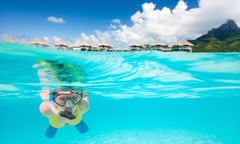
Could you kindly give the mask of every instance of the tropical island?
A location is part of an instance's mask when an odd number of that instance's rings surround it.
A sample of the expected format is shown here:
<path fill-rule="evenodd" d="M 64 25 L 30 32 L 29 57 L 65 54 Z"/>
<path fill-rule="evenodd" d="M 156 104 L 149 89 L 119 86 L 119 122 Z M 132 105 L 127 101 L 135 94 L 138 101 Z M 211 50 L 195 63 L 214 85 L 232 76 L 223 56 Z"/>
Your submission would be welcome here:
<path fill-rule="evenodd" d="M 217 28 L 215 28 L 209 31 L 208 32 L 207 34 L 203 35 L 198 38 L 194 40 L 188 40 L 194 44 L 193 48 L 192 46 L 192 51 L 195 52 L 240 52 L 240 29 L 237 25 L 233 20 L 228 20 L 226 23 Z"/>

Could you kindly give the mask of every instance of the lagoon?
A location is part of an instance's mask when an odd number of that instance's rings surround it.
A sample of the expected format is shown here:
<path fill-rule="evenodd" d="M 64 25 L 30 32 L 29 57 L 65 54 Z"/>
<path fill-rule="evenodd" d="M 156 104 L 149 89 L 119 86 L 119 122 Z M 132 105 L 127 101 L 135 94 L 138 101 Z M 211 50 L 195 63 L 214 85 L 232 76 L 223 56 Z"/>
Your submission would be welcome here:
<path fill-rule="evenodd" d="M 1 143 L 64 143 L 73 144 L 77 143 L 86 144 L 123 144 L 127 143 L 136 144 L 143 144 L 147 143 L 158 144 L 197 144 L 201 143 L 216 144 L 236 144 L 240 143 L 240 114 L 240 53 L 199 53 L 177 52 L 144 51 L 128 52 L 80 52 L 62 51 L 13 43 L 0 43 L 0 110 L 1 116 L 0 123 Z M 58 130 L 55 139 L 45 138 L 44 133 L 48 125 L 47 119 L 41 115 L 38 108 L 41 101 L 39 94 L 42 87 L 47 86 L 38 80 L 37 70 L 32 67 L 39 58 L 49 60 L 59 60 L 73 64 L 82 69 L 86 77 L 86 83 L 71 83 L 71 85 L 83 87 L 88 91 L 91 107 L 89 112 L 84 115 L 84 121 L 89 125 L 89 132 L 85 134 L 79 134 L 75 127 L 67 126 Z M 50 83 L 49 86 L 53 87 L 64 83 Z"/>

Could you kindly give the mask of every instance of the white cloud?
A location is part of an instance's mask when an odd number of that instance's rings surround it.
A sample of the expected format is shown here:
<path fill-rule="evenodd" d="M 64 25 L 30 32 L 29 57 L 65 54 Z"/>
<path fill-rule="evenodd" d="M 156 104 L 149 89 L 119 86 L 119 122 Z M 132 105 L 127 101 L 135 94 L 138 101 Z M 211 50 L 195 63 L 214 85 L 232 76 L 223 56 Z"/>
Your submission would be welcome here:
<path fill-rule="evenodd" d="M 60 41 L 62 39 L 59 37 L 55 36 L 54 35 L 52 39 L 56 42 L 56 41 Z"/>
<path fill-rule="evenodd" d="M 63 18 L 59 17 L 59 18 L 53 16 L 49 16 L 47 19 L 48 21 L 54 23 L 63 24 L 65 22 Z"/>
<path fill-rule="evenodd" d="M 234 19 L 240 26 L 240 7 L 239 9 L 240 1 L 238 0 L 199 0 L 199 8 L 188 9 L 188 5 L 182 0 L 179 1 L 175 8 L 172 10 L 164 6 L 162 9 L 157 9 L 155 3 L 146 3 L 142 4 L 142 10 L 137 12 L 131 16 L 131 20 L 133 24 L 129 26 L 122 24 L 119 19 L 113 19 L 110 25 L 112 29 L 108 31 L 96 31 L 95 38 L 107 40 L 116 46 L 122 47 L 133 41 L 139 41 L 143 43 L 150 43 L 155 40 L 161 40 L 168 43 L 174 41 L 182 39 L 194 39 L 199 36 L 205 33 L 209 30 L 222 24 L 228 19 Z"/>
<path fill-rule="evenodd" d="M 114 19 L 113 18 L 112 23 L 120 24 L 121 22 L 121 20 L 119 19 Z"/>
<path fill-rule="evenodd" d="M 99 41 L 96 37 L 95 35 L 86 35 L 85 33 L 81 33 L 80 38 L 82 41 L 90 42 L 91 44 L 95 44 L 99 43 Z"/>
<path fill-rule="evenodd" d="M 110 26 L 110 28 L 114 29 L 121 28 L 119 27 L 123 24 L 121 24 L 121 20 L 119 19 L 112 19 Z"/>
<path fill-rule="evenodd" d="M 50 42 L 50 40 L 48 36 L 44 36 L 43 39 L 45 41 Z"/>

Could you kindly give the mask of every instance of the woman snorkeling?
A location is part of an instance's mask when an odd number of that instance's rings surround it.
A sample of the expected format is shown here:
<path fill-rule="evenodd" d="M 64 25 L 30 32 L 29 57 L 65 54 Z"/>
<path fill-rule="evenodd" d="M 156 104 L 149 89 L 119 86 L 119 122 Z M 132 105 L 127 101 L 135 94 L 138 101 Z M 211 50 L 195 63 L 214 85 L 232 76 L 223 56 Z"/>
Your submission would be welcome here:
<path fill-rule="evenodd" d="M 54 137 L 58 128 L 60 128 L 66 125 L 71 125 L 76 126 L 77 130 L 82 133 L 87 132 L 88 128 L 85 122 L 82 120 L 83 114 L 89 110 L 89 105 L 88 98 L 81 87 L 77 86 L 71 86 L 71 83 L 82 82 L 83 80 L 83 74 L 78 67 L 71 65 L 72 64 L 63 63 L 59 61 L 47 61 L 41 60 L 39 63 L 34 65 L 34 67 L 42 67 L 38 70 L 38 74 L 41 82 L 44 83 L 55 82 L 60 84 L 60 86 L 55 86 L 54 88 L 46 87 L 41 91 L 40 95 L 43 102 L 41 103 L 39 108 L 41 113 L 49 119 L 49 126 L 45 134 L 48 137 Z"/>

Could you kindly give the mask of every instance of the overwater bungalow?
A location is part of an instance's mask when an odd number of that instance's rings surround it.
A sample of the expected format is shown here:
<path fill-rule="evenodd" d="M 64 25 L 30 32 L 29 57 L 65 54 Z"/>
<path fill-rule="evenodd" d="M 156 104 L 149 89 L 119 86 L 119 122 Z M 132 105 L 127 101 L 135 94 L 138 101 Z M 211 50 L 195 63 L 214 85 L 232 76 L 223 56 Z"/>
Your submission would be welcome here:
<path fill-rule="evenodd" d="M 113 47 L 110 43 L 109 43 L 105 41 L 101 42 L 98 46 L 99 50 L 102 51 L 108 51 L 114 48 Z"/>
<path fill-rule="evenodd" d="M 51 45 L 48 41 L 44 40 L 41 40 L 40 38 L 37 38 L 33 39 L 33 40 L 29 42 L 29 44 L 37 46 L 50 47 L 51 47 Z"/>
<path fill-rule="evenodd" d="M 7 42 L 11 42 L 12 43 L 16 42 L 16 39 L 13 37 L 9 35 L 7 35 L 3 37 L 3 41 Z"/>
<path fill-rule="evenodd" d="M 171 51 L 171 48 L 168 47 L 168 45 L 160 41 L 155 41 L 151 46 L 151 50 L 165 51 Z"/>
<path fill-rule="evenodd" d="M 91 48 L 91 44 L 87 43 L 89 42 L 84 41 L 80 43 L 80 50 L 83 51 L 89 51 Z"/>
<path fill-rule="evenodd" d="M 42 40 L 39 38 L 34 38 L 33 40 L 29 42 L 29 44 L 37 46 L 42 46 Z"/>
<path fill-rule="evenodd" d="M 49 41 L 43 40 L 42 42 L 42 46 L 45 47 L 51 47 L 52 46 Z"/>
<path fill-rule="evenodd" d="M 172 49 L 172 51 L 185 51 L 192 52 L 192 48 L 193 44 L 185 40 L 181 40 L 177 42 L 175 42 L 170 44 L 169 47 L 173 48 Z"/>
<path fill-rule="evenodd" d="M 57 40 L 54 45 L 57 49 L 64 49 L 64 50 L 68 49 L 68 46 L 66 42 L 62 40 Z"/>
<path fill-rule="evenodd" d="M 132 43 L 128 45 L 130 49 L 130 51 L 137 51 L 145 49 L 144 48 L 144 46 L 139 42 L 132 42 Z"/>

